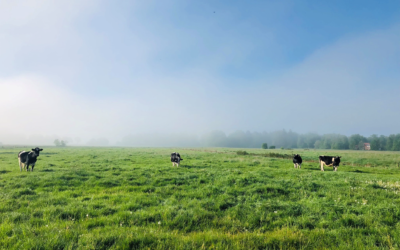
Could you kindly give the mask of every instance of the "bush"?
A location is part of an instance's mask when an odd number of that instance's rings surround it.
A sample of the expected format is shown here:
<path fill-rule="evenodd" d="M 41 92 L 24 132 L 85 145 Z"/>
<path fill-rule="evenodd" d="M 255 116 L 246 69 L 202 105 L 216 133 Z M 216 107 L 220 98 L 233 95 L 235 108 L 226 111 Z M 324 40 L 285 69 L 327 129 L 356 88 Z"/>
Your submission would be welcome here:
<path fill-rule="evenodd" d="M 277 147 L 273 146 L 270 146 L 269 149 L 275 149 Z"/>
<path fill-rule="evenodd" d="M 268 147 L 267 143 L 263 143 L 261 147 L 263 149 L 268 149 Z"/>
<path fill-rule="evenodd" d="M 293 158 L 293 156 L 288 154 L 283 154 L 271 152 L 268 153 L 262 154 L 261 155 L 261 156 L 268 157 L 276 158 L 291 159 Z"/>
<path fill-rule="evenodd" d="M 54 143 L 56 147 L 66 147 L 68 142 L 63 140 L 59 141 L 61 140 L 57 139 L 52 143 Z"/>
<path fill-rule="evenodd" d="M 244 151 L 237 151 L 237 155 L 248 155 L 248 152 Z"/>

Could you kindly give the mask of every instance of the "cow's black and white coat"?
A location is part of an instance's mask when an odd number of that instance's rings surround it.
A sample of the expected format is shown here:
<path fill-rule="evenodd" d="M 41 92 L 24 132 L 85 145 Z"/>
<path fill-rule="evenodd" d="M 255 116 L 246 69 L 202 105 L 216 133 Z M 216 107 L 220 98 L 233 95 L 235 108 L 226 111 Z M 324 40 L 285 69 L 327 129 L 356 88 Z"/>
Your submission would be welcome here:
<path fill-rule="evenodd" d="M 342 157 L 336 156 L 337 157 L 331 156 L 319 156 L 320 168 L 321 166 L 321 171 L 324 171 L 324 165 L 329 166 L 333 166 L 334 171 L 337 171 L 337 169 L 340 163 L 340 158 Z"/>
<path fill-rule="evenodd" d="M 293 158 L 294 168 L 298 168 L 297 167 L 300 169 L 301 168 L 302 160 L 301 156 L 299 154 L 295 154 Z"/>
<path fill-rule="evenodd" d="M 40 152 L 40 151 L 44 150 L 37 147 L 36 148 L 29 152 L 23 151 L 19 152 L 18 157 L 18 158 L 20 170 L 21 172 L 23 168 L 26 168 L 26 171 L 29 171 L 29 166 L 31 166 L 31 171 L 33 171 L 35 165 Z"/>
<path fill-rule="evenodd" d="M 181 159 L 182 160 L 183 160 L 180 155 L 179 153 L 174 152 L 172 153 L 171 154 L 171 161 L 173 166 L 177 165 L 175 166 L 179 167 Z"/>

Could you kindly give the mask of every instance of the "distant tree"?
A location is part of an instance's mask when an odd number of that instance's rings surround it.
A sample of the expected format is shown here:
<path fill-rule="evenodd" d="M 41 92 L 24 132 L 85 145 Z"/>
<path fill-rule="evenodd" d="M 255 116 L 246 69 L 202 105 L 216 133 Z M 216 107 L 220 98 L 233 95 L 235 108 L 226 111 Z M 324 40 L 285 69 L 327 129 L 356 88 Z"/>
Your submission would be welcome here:
<path fill-rule="evenodd" d="M 396 136 L 393 134 L 392 134 L 388 136 L 386 142 L 386 150 L 391 151 L 393 150 L 393 146 L 395 141 Z"/>
<path fill-rule="evenodd" d="M 305 142 L 305 136 L 303 135 L 299 135 L 297 141 L 297 147 L 300 148 L 306 148 L 307 146 Z"/>
<path fill-rule="evenodd" d="M 319 149 L 320 148 L 322 143 L 320 142 L 322 141 L 318 140 L 316 142 L 315 140 L 314 147 L 314 148 Z"/>
<path fill-rule="evenodd" d="M 319 140 L 320 140 L 321 136 L 317 134 L 309 133 L 304 135 L 305 139 L 304 140 L 307 148 L 314 148 L 315 146 L 315 142 Z"/>
<path fill-rule="evenodd" d="M 378 136 L 374 134 L 370 138 L 369 136 L 370 146 L 371 150 L 381 150 L 380 139 Z"/>
<path fill-rule="evenodd" d="M 368 141 L 367 140 L 366 138 L 358 134 L 353 134 L 355 135 L 351 135 L 349 139 L 349 148 L 352 150 L 360 150 L 364 149 L 364 145 L 363 144 Z"/>
<path fill-rule="evenodd" d="M 290 129 L 289 132 L 287 134 L 287 141 L 286 148 L 298 148 L 297 143 L 299 136 L 297 133 L 293 132 Z"/>
<path fill-rule="evenodd" d="M 340 148 L 338 149 L 349 149 L 349 141 L 347 136 L 343 135 L 341 135 L 340 138 Z"/>
<path fill-rule="evenodd" d="M 387 150 L 386 146 L 387 142 L 387 137 L 383 135 L 382 134 L 379 138 L 380 144 L 380 149 L 378 150 Z"/>
<path fill-rule="evenodd" d="M 58 139 L 57 139 L 52 143 L 54 143 L 56 147 L 66 147 L 68 142 L 65 140 L 61 140 L 61 141 Z"/>
<path fill-rule="evenodd" d="M 279 148 L 280 147 L 290 147 L 290 140 L 286 131 L 287 130 L 279 130 L 272 133 L 272 140 L 269 142 L 272 142 L 275 146 Z"/>
<path fill-rule="evenodd" d="M 330 138 L 326 138 L 323 143 L 322 145 L 323 149 L 331 149 L 332 147 L 331 139 Z"/>
<path fill-rule="evenodd" d="M 275 149 L 277 147 L 273 146 L 270 146 L 269 149 Z"/>
<path fill-rule="evenodd" d="M 321 144 L 319 144 L 319 147 L 325 149 L 348 149 L 348 140 L 347 136 L 336 134 L 326 134 L 321 137 Z"/>
<path fill-rule="evenodd" d="M 395 137 L 393 144 L 392 150 L 395 151 L 400 151 L 400 134 L 397 134 Z"/>
<path fill-rule="evenodd" d="M 358 150 L 365 150 L 364 143 L 363 141 L 360 141 L 357 146 Z"/>
<path fill-rule="evenodd" d="M 248 134 L 251 132 L 246 133 L 242 131 L 238 130 L 240 131 L 236 131 L 228 135 L 226 141 L 228 147 L 235 147 L 239 148 L 240 147 L 244 147 L 246 148 L 250 146 L 251 142 L 251 136 Z"/>
<path fill-rule="evenodd" d="M 263 143 L 261 147 L 263 149 L 268 149 L 268 147 L 267 143 Z"/>

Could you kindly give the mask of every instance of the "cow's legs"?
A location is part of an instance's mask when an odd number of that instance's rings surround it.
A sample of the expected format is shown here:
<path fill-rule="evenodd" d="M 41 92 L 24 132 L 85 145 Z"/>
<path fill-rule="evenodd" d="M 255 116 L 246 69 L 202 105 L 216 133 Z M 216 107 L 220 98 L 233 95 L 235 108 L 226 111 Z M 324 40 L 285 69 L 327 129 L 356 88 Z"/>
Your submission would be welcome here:
<path fill-rule="evenodd" d="M 180 163 L 181 162 L 177 162 L 177 167 L 179 167 Z"/>
<path fill-rule="evenodd" d="M 298 164 L 299 169 L 301 169 L 301 164 Z"/>
<path fill-rule="evenodd" d="M 334 167 L 334 171 L 337 171 L 337 167 Z"/>
<path fill-rule="evenodd" d="M 21 159 L 19 157 L 18 160 L 21 173 L 22 171 Z"/>
<path fill-rule="evenodd" d="M 35 164 L 32 164 L 31 169 L 32 173 L 35 166 Z"/>
<path fill-rule="evenodd" d="M 175 162 L 172 162 L 172 165 L 175 166 Z"/>
<path fill-rule="evenodd" d="M 294 164 L 294 168 L 298 168 L 297 167 L 296 165 L 298 164 Z"/>
<path fill-rule="evenodd" d="M 323 167 L 324 163 L 323 161 L 320 161 L 320 166 L 321 164 L 320 168 L 321 166 L 321 171 L 324 171 L 324 165 Z"/>
<path fill-rule="evenodd" d="M 29 171 L 29 163 L 27 163 L 25 164 L 26 168 L 26 171 Z"/>

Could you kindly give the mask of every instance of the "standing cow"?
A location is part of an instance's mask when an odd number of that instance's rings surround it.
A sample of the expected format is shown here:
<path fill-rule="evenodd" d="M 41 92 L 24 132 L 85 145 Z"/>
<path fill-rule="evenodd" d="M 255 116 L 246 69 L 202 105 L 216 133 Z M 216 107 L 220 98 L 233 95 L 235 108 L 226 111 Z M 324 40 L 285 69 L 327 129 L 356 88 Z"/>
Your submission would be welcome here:
<path fill-rule="evenodd" d="M 332 157 L 334 156 L 319 156 L 320 168 L 321 166 L 321 171 L 324 171 L 324 165 L 329 166 L 333 166 L 334 171 L 337 171 L 337 169 L 340 163 L 340 156 Z"/>
<path fill-rule="evenodd" d="M 183 160 L 180 155 L 179 153 L 174 152 L 172 153 L 171 154 L 171 161 L 173 166 L 175 166 L 175 163 L 177 167 L 179 167 L 181 159 L 182 160 Z"/>
<path fill-rule="evenodd" d="M 302 160 L 301 156 L 299 154 L 295 154 L 293 158 L 294 168 L 298 168 L 297 167 L 300 169 L 301 168 Z"/>
<path fill-rule="evenodd" d="M 18 158 L 20 170 L 21 172 L 23 168 L 26 168 L 26 171 L 29 171 L 29 167 L 31 164 L 31 171 L 33 171 L 35 165 L 40 152 L 40 151 L 44 150 L 37 147 L 36 148 L 29 152 L 24 151 L 20 151 L 18 155 Z"/>

